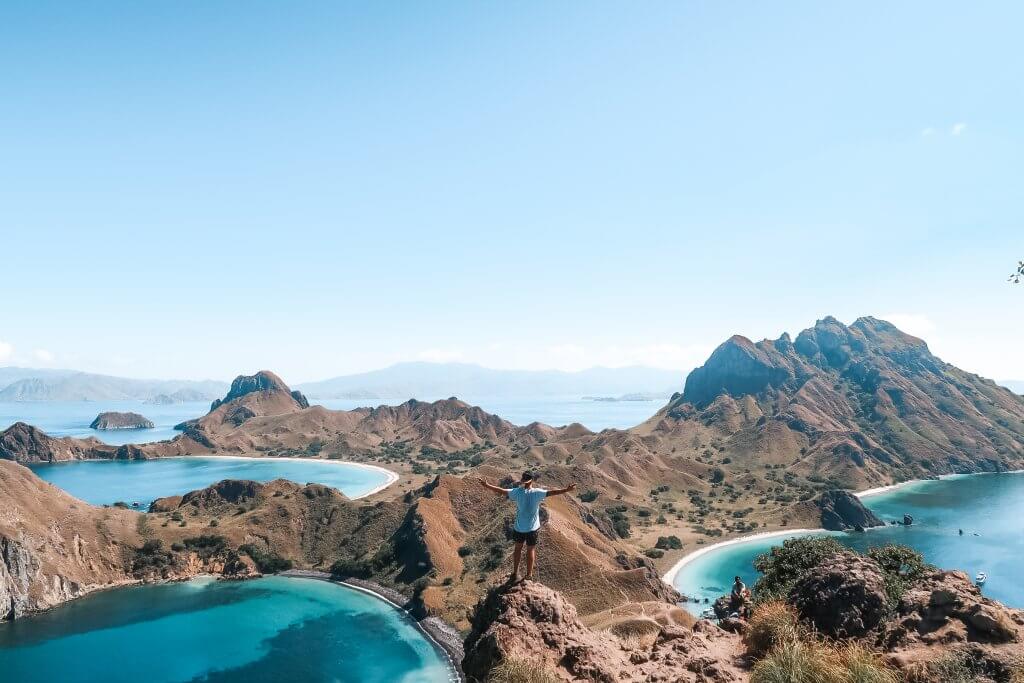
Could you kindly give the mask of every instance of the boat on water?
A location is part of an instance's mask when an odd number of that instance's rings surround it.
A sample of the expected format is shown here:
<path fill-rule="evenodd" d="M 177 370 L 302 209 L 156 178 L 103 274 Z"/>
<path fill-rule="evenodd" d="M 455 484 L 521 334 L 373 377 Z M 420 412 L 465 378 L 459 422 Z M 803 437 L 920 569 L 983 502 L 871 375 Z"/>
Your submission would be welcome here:
<path fill-rule="evenodd" d="M 988 577 L 986 572 L 982 571 L 977 574 L 975 578 L 975 585 L 980 587 L 985 583 Z"/>

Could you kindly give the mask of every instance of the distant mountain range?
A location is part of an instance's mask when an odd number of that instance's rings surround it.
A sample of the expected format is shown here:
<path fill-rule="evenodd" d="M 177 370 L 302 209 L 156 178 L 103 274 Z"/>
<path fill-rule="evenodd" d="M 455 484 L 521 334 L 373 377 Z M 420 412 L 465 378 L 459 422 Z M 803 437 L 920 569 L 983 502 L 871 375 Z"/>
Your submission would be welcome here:
<path fill-rule="evenodd" d="M 605 396 L 642 395 L 652 398 L 665 398 L 682 389 L 684 373 L 647 367 L 593 368 L 577 372 L 500 370 L 470 364 L 411 362 L 397 364 L 383 369 L 297 385 L 298 389 L 312 399 L 331 399 L 336 398 L 404 401 L 411 398 L 426 400 L 452 396 L 482 397 Z M 89 401 L 134 400 L 163 404 L 187 401 L 211 401 L 224 395 L 230 384 L 221 381 L 163 380 L 132 379 L 67 370 L 0 367 L 0 401 Z"/>
<path fill-rule="evenodd" d="M 0 369 L 0 401 L 91 401 L 136 400 L 163 403 L 172 403 L 188 401 L 209 401 L 223 395 L 229 386 L 227 382 L 208 380 L 156 380 L 124 378 L 66 370 L 42 369 L 8 367 Z"/>
<path fill-rule="evenodd" d="M 429 400 L 450 396 L 467 397 L 517 398 L 555 396 L 575 396 L 598 400 L 666 399 L 683 387 L 683 373 L 641 366 L 617 368 L 593 368 L 576 372 L 550 371 L 503 370 L 461 363 L 407 362 L 377 370 L 296 385 L 310 399 L 360 399 L 402 402 L 410 398 Z M 0 367 L 0 401 L 91 401 L 136 400 L 160 404 L 194 401 L 211 401 L 224 395 L 229 386 L 228 382 L 213 380 L 165 380 L 133 379 L 61 369 Z M 1024 394 L 1024 381 L 1005 380 L 998 383 L 1017 393 Z"/>
<path fill-rule="evenodd" d="M 508 370 L 492 369 L 471 364 L 448 363 L 409 362 L 394 365 L 383 369 L 297 385 L 297 389 L 312 399 L 348 398 L 357 399 L 405 399 L 414 398 L 425 400 L 451 396 L 464 397 L 513 397 L 617 395 L 626 394 L 651 394 L 665 398 L 682 389 L 684 372 L 638 366 L 618 368 L 592 368 L 576 372 Z"/>

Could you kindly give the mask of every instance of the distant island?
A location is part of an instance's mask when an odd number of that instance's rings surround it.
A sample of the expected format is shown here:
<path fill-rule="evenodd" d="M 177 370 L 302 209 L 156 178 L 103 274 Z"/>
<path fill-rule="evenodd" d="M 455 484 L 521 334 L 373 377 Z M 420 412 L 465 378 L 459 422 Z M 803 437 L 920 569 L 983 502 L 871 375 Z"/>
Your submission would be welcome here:
<path fill-rule="evenodd" d="M 619 396 L 583 396 L 582 400 L 602 402 L 645 402 L 668 399 L 671 394 L 659 393 L 635 393 L 623 394 Z"/>
<path fill-rule="evenodd" d="M 139 414 L 131 412 L 111 412 L 100 413 L 90 425 L 90 428 L 100 430 L 152 429 L 155 426 L 153 422 Z"/>

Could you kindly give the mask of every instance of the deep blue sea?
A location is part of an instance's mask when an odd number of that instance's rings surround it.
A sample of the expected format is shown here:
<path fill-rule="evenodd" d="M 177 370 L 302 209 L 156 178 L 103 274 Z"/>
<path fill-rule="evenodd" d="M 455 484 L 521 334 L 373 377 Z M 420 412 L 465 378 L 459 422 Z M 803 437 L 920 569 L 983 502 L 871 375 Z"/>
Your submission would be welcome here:
<path fill-rule="evenodd" d="M 405 615 L 377 598 L 355 590 L 315 579 L 269 577 L 240 583 L 200 579 L 182 583 L 121 588 L 91 595 L 54 610 L 0 625 L 0 680 L 16 683 L 448 683 L 451 672 L 446 659 Z"/>
<path fill-rule="evenodd" d="M 906 512 L 914 517 L 913 526 L 891 525 L 862 533 L 831 533 L 843 544 L 862 551 L 872 546 L 893 543 L 905 544 L 919 550 L 929 562 L 941 568 L 963 570 L 973 577 L 982 570 L 989 576 L 982 589 L 986 595 L 1012 606 L 1024 608 L 1024 573 L 1020 570 L 1024 555 L 1024 474 L 1006 473 L 948 477 L 940 480 L 918 482 L 884 493 L 864 498 L 863 502 L 885 521 L 900 520 Z M 758 578 L 752 562 L 758 555 L 783 542 L 784 536 L 753 540 L 715 549 L 686 564 L 675 577 L 674 585 L 687 596 L 712 600 L 727 592 L 734 576 L 739 574 L 749 586 Z M 688 609 L 699 613 L 707 605 L 688 603 Z"/>

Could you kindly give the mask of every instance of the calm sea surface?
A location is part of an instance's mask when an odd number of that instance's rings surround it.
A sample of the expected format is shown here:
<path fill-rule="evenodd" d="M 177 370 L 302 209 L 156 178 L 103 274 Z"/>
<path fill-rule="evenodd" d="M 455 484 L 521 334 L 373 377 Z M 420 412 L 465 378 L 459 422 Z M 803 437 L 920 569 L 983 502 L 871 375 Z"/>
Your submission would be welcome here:
<path fill-rule="evenodd" d="M 182 583 L 123 588 L 91 595 L 51 611 L 0 625 L 0 679 L 14 683 L 189 683 L 265 683 L 278 682 L 339 683 L 438 683 L 450 681 L 447 661 L 405 615 L 372 596 L 323 581 L 296 578 L 270 577 L 245 582 L 221 582 L 203 579 Z"/>
<path fill-rule="evenodd" d="M 190 456 L 136 461 L 77 461 L 29 466 L 41 478 L 87 502 L 98 505 L 118 502 L 139 503 L 144 510 L 156 498 L 187 493 L 226 479 L 242 479 L 262 482 L 280 478 L 301 483 L 319 483 L 339 489 L 348 496 L 354 498 L 364 495 L 388 481 L 386 472 L 339 461 L 303 459 L 266 458 L 254 459 L 213 456 Z"/>
<path fill-rule="evenodd" d="M 912 546 L 921 552 L 929 562 L 945 569 L 961 569 L 972 577 L 984 570 L 989 577 L 982 590 L 986 595 L 1012 606 L 1024 607 L 1024 494 L 1024 474 L 1008 473 L 952 477 L 936 481 L 919 482 L 882 494 L 865 498 L 863 502 L 885 521 L 901 519 L 906 512 L 915 517 L 912 527 L 890 526 L 870 530 L 863 534 L 830 533 L 845 545 L 862 551 L 872 546 L 896 543 Z M 675 586 L 687 596 L 713 599 L 728 592 L 733 576 L 738 575 L 751 586 L 758 576 L 751 563 L 758 555 L 783 542 L 782 536 L 723 547 L 705 554 L 683 567 L 675 578 Z M 697 613 L 706 607 L 689 602 L 688 607 Z"/>

